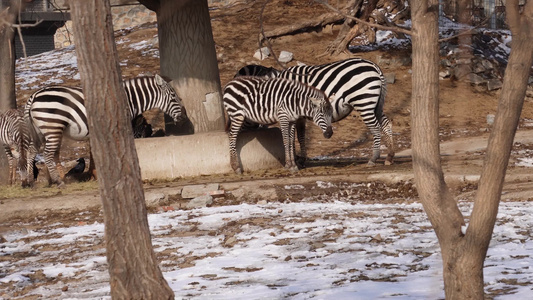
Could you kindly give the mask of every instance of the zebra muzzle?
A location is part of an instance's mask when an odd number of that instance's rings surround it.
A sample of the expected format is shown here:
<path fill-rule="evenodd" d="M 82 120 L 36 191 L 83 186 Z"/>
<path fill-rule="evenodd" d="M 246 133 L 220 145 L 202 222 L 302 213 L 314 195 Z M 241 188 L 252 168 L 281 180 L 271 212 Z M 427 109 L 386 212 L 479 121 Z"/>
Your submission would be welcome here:
<path fill-rule="evenodd" d="M 333 135 L 333 131 L 332 126 L 328 126 L 324 132 L 323 130 L 323 136 L 328 139 Z"/>

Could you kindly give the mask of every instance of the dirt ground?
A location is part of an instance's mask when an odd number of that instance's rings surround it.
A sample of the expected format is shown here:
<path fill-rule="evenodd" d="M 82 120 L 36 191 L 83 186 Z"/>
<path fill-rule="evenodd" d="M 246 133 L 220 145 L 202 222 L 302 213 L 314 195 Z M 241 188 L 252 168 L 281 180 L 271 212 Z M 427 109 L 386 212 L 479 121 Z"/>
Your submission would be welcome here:
<path fill-rule="evenodd" d="M 295 174 L 282 170 L 269 170 L 241 175 L 228 174 L 190 178 L 181 178 L 168 182 L 146 182 L 145 187 L 147 195 L 164 191 L 170 195 L 166 205 L 182 202 L 177 191 L 185 185 L 214 182 L 221 183 L 221 188 L 227 191 L 241 191 L 225 198 L 226 202 L 214 202 L 219 205 L 236 201 L 257 201 L 261 198 L 278 198 L 287 196 L 274 192 L 288 181 L 303 184 L 320 180 L 379 182 L 383 185 L 407 184 L 408 188 L 401 190 L 395 195 L 400 198 L 416 194 L 416 190 L 412 186 L 412 165 L 408 150 L 410 146 L 410 107 L 411 87 L 410 64 L 391 63 L 381 66 L 386 74 L 395 74 L 395 83 L 389 84 L 385 112 L 392 121 L 397 154 L 394 165 L 369 168 L 365 164 L 371 152 L 371 136 L 356 113 L 335 124 L 333 137 L 327 140 L 322 137 L 318 129 L 312 126 L 308 136 L 308 156 L 318 158 L 310 161 L 307 168 Z M 453 150 L 443 156 L 443 164 L 451 186 L 459 193 L 471 193 L 475 188 L 475 180 L 480 173 L 484 153 L 483 144 L 488 135 L 487 114 L 495 114 L 499 92 L 480 92 L 468 84 L 446 79 L 441 81 L 441 103 L 440 107 L 441 137 Z M 211 9 L 213 31 L 218 59 L 222 86 L 228 82 L 239 68 L 247 64 L 256 63 L 279 68 L 271 56 L 260 63 L 252 57 L 258 46 L 260 3 L 247 1 L 227 8 Z M 82 183 L 72 183 L 67 189 L 47 188 L 42 181 L 37 189 L 19 194 L 11 194 L 9 189 L 0 195 L 2 211 L 0 220 L 15 220 L 45 213 L 55 214 L 63 222 L 67 221 L 64 215 L 56 213 L 90 208 L 99 209 L 99 199 L 96 182 Z M 294 53 L 294 59 L 288 66 L 298 63 L 319 64 L 356 56 L 376 61 L 381 57 L 397 61 L 410 56 L 410 49 L 353 53 L 345 53 L 335 57 L 324 55 L 324 49 L 336 38 L 340 25 L 335 25 L 316 30 L 278 38 L 271 41 L 274 51 L 279 52 L 283 50 Z M 528 98 L 525 103 L 520 122 L 519 138 L 512 156 L 508 172 L 510 180 L 506 187 L 510 194 L 530 200 L 533 192 L 528 168 L 514 166 L 520 157 L 531 157 L 533 152 L 532 132 L 533 109 L 532 100 Z M 144 72 L 159 72 L 159 61 L 153 57 L 145 57 L 134 49 L 127 47 L 128 43 L 151 39 L 158 33 L 154 23 L 116 33 L 117 40 L 127 41 L 117 45 L 120 59 L 125 62 L 122 70 L 124 77 L 132 77 Z M 315 2 L 303 1 L 274 1 L 265 8 L 264 25 L 266 31 L 303 20 L 317 17 L 329 11 Z M 81 156 L 88 157 L 86 144 L 78 142 L 65 141 L 61 153 L 61 161 L 72 161 Z M 369 201 L 378 201 L 383 196 L 379 189 L 371 190 L 367 191 Z M 296 190 L 289 196 L 294 199 L 300 199 L 308 195 L 306 190 Z M 26 99 L 31 90 L 17 95 L 19 99 Z M 74 80 L 66 78 L 66 85 L 77 85 Z M 480 143 L 481 147 L 475 147 L 474 139 Z M 266 185 L 269 189 L 257 189 Z"/>

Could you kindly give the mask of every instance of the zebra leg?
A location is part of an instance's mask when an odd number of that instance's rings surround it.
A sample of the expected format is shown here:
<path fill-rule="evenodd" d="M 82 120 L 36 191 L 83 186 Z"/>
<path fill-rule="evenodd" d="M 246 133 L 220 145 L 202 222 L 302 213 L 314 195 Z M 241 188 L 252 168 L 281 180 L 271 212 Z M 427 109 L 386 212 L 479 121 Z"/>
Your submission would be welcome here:
<path fill-rule="evenodd" d="M 242 170 L 239 159 L 237 153 L 237 147 L 236 143 L 238 135 L 244 122 L 244 116 L 239 115 L 237 116 L 229 116 L 230 120 L 229 140 L 230 156 L 230 164 L 233 170 L 238 174 L 242 174 Z"/>
<path fill-rule="evenodd" d="M 392 124 L 388 118 L 384 115 L 383 114 L 381 121 L 381 129 L 383 140 L 384 143 L 388 150 L 388 154 L 386 159 L 385 161 L 385 165 L 390 165 L 394 163 L 393 160 L 395 153 L 392 131 Z"/>
<path fill-rule="evenodd" d="M 381 127 L 377 123 L 369 127 L 371 132 L 373 136 L 373 153 L 371 158 L 368 163 L 369 166 L 374 166 L 376 163 L 377 159 L 379 159 L 380 155 L 381 132 Z"/>
<path fill-rule="evenodd" d="M 35 159 L 37 152 L 34 148 L 28 150 L 26 158 L 26 177 L 23 181 L 22 183 L 22 187 L 33 187 L 34 185 L 35 174 L 34 173 L 34 165 Z"/>
<path fill-rule="evenodd" d="M 16 176 L 16 167 L 14 167 L 14 158 L 11 151 L 10 147 L 6 144 L 4 144 L 4 147 L 6 155 L 8 160 L 9 172 L 9 185 L 11 185 L 14 183 Z"/>
<path fill-rule="evenodd" d="M 60 188 L 65 184 L 62 180 L 64 176 L 64 171 L 59 161 L 59 150 L 60 140 L 58 144 L 54 143 L 50 143 L 49 144 L 47 140 L 44 151 L 44 155 L 45 163 L 47 167 L 49 175 L 49 184 L 57 184 Z"/>
<path fill-rule="evenodd" d="M 297 137 L 300 147 L 300 156 L 296 156 L 297 164 L 304 169 L 307 156 L 306 151 L 305 139 L 306 129 L 306 120 L 305 118 L 301 118 L 297 120 L 296 125 L 296 133 Z"/>
<path fill-rule="evenodd" d="M 285 168 L 290 170 L 292 172 L 298 171 L 298 168 L 295 162 L 294 157 L 294 138 L 295 124 L 286 120 L 280 120 L 280 127 L 283 139 L 284 146 L 285 150 Z"/>

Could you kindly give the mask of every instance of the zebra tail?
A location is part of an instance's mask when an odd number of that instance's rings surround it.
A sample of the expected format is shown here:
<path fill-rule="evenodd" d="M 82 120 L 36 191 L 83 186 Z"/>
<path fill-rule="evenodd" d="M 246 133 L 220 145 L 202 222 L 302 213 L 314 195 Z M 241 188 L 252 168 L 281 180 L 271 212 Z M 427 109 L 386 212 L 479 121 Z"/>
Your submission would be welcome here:
<path fill-rule="evenodd" d="M 31 107 L 32 99 L 31 98 L 26 106 L 24 114 L 24 121 L 22 127 L 23 132 L 26 137 L 21 140 L 24 140 L 24 148 L 27 152 L 31 150 L 38 151 L 42 146 L 44 141 L 44 137 L 40 131 L 38 131 L 33 121 L 30 108 Z"/>

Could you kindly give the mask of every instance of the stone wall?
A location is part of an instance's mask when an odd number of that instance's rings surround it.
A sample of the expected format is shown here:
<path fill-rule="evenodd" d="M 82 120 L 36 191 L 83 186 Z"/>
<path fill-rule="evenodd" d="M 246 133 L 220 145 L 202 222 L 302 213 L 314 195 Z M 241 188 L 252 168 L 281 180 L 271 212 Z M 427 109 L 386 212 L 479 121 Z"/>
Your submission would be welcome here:
<path fill-rule="evenodd" d="M 112 7 L 113 23 L 114 30 L 118 30 L 150 22 L 156 22 L 156 16 L 155 12 L 148 10 L 145 6 L 136 4 L 138 5 L 128 5 L 114 6 Z M 56 49 L 70 46 L 73 42 L 72 21 L 67 21 L 65 26 L 62 27 L 57 30 L 54 38 L 55 42 L 55 47 Z"/>

